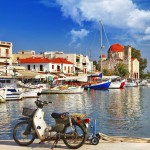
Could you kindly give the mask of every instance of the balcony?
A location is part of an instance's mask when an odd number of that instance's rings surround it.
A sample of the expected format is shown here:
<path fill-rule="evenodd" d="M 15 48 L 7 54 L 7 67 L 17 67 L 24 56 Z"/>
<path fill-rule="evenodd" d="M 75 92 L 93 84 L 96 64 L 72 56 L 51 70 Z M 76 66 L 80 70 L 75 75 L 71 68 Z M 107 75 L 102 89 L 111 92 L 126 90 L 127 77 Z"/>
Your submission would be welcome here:
<path fill-rule="evenodd" d="M 11 54 L 1 54 L 0 52 L 0 58 L 11 58 Z"/>

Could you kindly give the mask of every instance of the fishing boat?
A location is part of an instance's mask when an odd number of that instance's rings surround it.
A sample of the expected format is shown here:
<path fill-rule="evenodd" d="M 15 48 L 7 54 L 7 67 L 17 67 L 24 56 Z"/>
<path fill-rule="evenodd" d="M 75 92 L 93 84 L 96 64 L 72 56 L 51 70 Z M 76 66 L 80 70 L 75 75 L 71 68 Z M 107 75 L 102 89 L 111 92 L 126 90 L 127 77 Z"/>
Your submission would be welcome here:
<path fill-rule="evenodd" d="M 85 85 L 84 88 L 86 90 L 90 89 L 99 90 L 108 90 L 109 87 L 111 83 L 111 80 L 107 80 L 109 81 L 105 81 L 98 83 L 89 83 L 89 85 Z"/>
<path fill-rule="evenodd" d="M 0 97 L 6 101 L 17 100 L 22 100 L 23 96 L 22 94 L 23 94 L 21 90 L 20 92 L 17 88 L 11 87 L 2 87 L 4 88 L 0 88 Z"/>
<path fill-rule="evenodd" d="M 136 81 L 138 82 L 138 86 L 148 86 L 148 81 L 146 80 L 138 80 L 140 81 Z"/>
<path fill-rule="evenodd" d="M 88 76 L 88 84 L 84 86 L 85 91 L 86 90 L 88 89 L 101 90 L 107 90 L 109 87 L 111 83 L 111 79 L 107 80 L 108 81 L 103 81 L 102 76 L 102 67 L 103 69 L 102 64 L 102 51 L 103 47 L 102 42 L 102 23 L 100 20 L 100 51 L 101 61 L 100 65 L 101 63 L 100 70 L 101 68 L 101 73 L 97 75 L 98 74 L 94 75 L 96 74 Z"/>
<path fill-rule="evenodd" d="M 52 85 L 44 89 L 42 89 L 41 93 L 44 94 L 82 94 L 84 90 L 84 88 L 82 86 L 78 85 L 75 84 L 75 82 L 81 77 L 74 76 L 76 77 L 70 77 L 58 78 L 53 81 Z"/>
<path fill-rule="evenodd" d="M 86 78 L 88 78 L 88 82 L 84 85 L 84 89 L 87 90 L 87 89 L 102 90 L 107 90 L 109 87 L 111 83 L 111 79 L 104 81 L 102 79 L 102 74 L 100 73 L 101 74 L 96 74 L 90 75 Z"/>
<path fill-rule="evenodd" d="M 42 88 L 46 85 L 44 84 L 36 84 L 34 85 L 30 83 L 24 83 L 20 81 L 17 81 L 17 85 L 22 88 L 26 88 L 33 89 Z"/>
<path fill-rule="evenodd" d="M 127 81 L 125 83 L 125 87 L 137 87 L 138 85 L 138 84 L 135 80 L 131 79 L 127 79 Z"/>
<path fill-rule="evenodd" d="M 0 98 L 4 99 L 6 101 L 17 100 L 21 100 L 23 97 L 22 93 L 22 89 L 17 88 L 16 83 L 16 79 L 12 78 L 0 78 Z"/>
<path fill-rule="evenodd" d="M 110 83 L 109 89 L 123 89 L 125 84 L 125 79 L 123 79 L 118 76 L 104 76 L 103 79 L 108 79 L 106 80 L 111 79 L 111 85 Z"/>
<path fill-rule="evenodd" d="M 37 93 L 41 93 L 42 89 L 38 88 L 36 89 L 32 89 L 26 88 L 25 90 L 24 88 L 23 94 L 23 98 L 33 98 L 38 97 L 37 94 Z"/>
<path fill-rule="evenodd" d="M 61 86 L 56 86 L 52 88 L 43 89 L 41 92 L 43 94 L 82 94 L 84 90 L 85 89 L 80 86 L 73 86 L 63 85 L 59 85 Z"/>

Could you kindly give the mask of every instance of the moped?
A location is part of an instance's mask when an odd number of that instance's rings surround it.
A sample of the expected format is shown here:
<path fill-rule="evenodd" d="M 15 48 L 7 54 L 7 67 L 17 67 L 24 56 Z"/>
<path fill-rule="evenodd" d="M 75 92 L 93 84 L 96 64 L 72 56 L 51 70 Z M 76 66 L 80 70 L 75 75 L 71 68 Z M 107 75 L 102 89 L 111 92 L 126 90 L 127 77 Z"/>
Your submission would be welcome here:
<path fill-rule="evenodd" d="M 53 146 L 52 144 L 52 149 L 56 146 L 59 140 L 62 139 L 66 146 L 71 149 L 76 149 L 82 146 L 85 142 L 87 137 L 88 127 L 90 120 L 89 118 L 85 118 L 85 114 L 72 114 L 72 115 L 67 112 L 61 113 L 52 113 L 51 115 L 55 120 L 55 125 L 47 125 L 47 124 L 44 119 L 44 114 L 43 107 L 53 102 L 42 101 L 37 99 L 35 102 L 37 109 L 23 108 L 23 113 L 22 113 L 25 117 L 18 119 L 21 120 L 19 123 L 17 123 L 13 130 L 13 137 L 16 143 L 21 146 L 27 146 L 31 144 L 35 139 L 36 138 L 40 139 L 40 143 L 44 143 L 45 141 L 50 142 L 50 141 L 54 141 Z"/>

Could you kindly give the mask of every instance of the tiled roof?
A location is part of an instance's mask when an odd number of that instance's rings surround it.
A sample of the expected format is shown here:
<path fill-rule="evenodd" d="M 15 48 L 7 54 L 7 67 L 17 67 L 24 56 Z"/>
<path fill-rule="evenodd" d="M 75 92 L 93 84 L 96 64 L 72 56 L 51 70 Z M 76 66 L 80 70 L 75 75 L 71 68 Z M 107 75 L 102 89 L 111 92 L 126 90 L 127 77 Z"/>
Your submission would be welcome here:
<path fill-rule="evenodd" d="M 18 63 L 54 63 L 69 64 L 74 64 L 72 62 L 65 60 L 67 59 L 62 58 L 58 58 L 50 59 L 42 57 L 29 57 L 31 58 L 21 59 L 17 60 L 20 62 Z"/>
<path fill-rule="evenodd" d="M 123 52 L 124 50 L 124 46 L 121 45 L 117 43 L 118 44 L 114 44 L 110 46 L 109 51 L 116 52 Z"/>
<path fill-rule="evenodd" d="M 56 63 L 69 64 L 73 64 L 73 63 L 63 58 L 53 58 L 55 59 L 50 59 L 49 62 Z"/>
<path fill-rule="evenodd" d="M 38 57 L 28 57 L 30 58 L 20 59 L 18 60 L 20 64 L 21 63 L 48 63 L 49 61 L 49 59 L 48 58 Z"/>

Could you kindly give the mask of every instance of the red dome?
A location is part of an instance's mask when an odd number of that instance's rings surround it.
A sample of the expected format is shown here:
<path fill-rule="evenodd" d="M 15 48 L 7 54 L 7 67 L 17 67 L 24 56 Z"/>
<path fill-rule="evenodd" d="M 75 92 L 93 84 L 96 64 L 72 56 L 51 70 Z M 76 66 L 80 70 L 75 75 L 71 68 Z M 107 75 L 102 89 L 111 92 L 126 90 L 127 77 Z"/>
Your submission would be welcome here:
<path fill-rule="evenodd" d="M 102 54 L 102 58 L 106 58 L 105 54 Z"/>
<path fill-rule="evenodd" d="M 110 46 L 109 51 L 116 52 L 123 52 L 124 50 L 124 46 L 123 46 L 119 44 L 114 44 Z"/>

